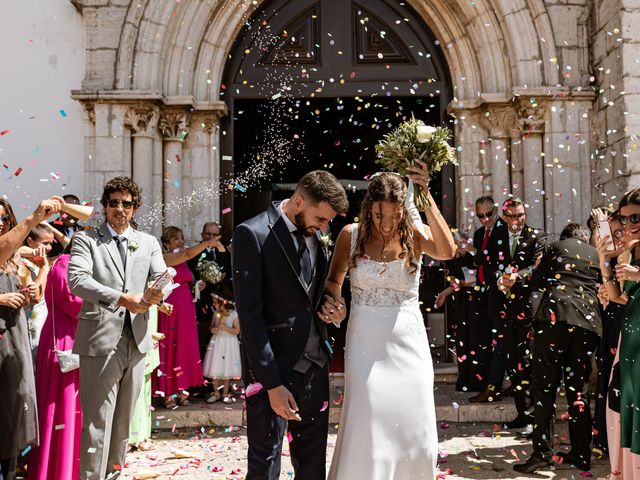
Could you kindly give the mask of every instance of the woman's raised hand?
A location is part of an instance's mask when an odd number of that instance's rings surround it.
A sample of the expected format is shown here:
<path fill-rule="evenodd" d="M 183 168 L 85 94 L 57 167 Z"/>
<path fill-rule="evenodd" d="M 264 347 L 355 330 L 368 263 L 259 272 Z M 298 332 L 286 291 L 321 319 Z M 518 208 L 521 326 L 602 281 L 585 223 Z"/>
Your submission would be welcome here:
<path fill-rule="evenodd" d="M 45 220 L 54 214 L 59 212 L 61 208 L 65 203 L 64 198 L 57 196 L 52 196 L 51 198 L 41 201 L 32 214 L 35 220 L 39 223 Z"/>
<path fill-rule="evenodd" d="M 415 161 L 416 166 L 408 167 L 407 166 L 408 176 L 412 181 L 412 182 L 424 188 L 424 189 L 428 189 L 429 183 L 429 170 L 425 162 L 418 160 Z"/>

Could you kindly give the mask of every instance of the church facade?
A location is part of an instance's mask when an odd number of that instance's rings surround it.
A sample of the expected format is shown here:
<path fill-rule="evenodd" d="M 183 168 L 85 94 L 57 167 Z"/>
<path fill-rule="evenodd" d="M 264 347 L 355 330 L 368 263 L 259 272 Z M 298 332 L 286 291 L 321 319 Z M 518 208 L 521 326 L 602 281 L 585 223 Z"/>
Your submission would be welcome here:
<path fill-rule="evenodd" d="M 591 207 L 616 201 L 624 191 L 640 185 L 638 134 L 640 103 L 640 2 L 636 0 L 291 0 L 287 1 L 227 0 L 73 0 L 85 28 L 85 76 L 71 96 L 85 108 L 84 189 L 88 196 L 100 191 L 105 181 L 116 174 L 132 175 L 145 191 L 148 204 L 164 205 L 165 223 L 184 227 L 186 238 L 195 239 L 204 220 L 219 219 L 229 224 L 223 213 L 233 209 L 233 183 L 234 143 L 229 141 L 238 112 L 233 99 L 263 97 L 274 100 L 281 94 L 302 98 L 371 96 L 373 90 L 386 97 L 415 95 L 438 99 L 439 119 L 453 127 L 460 163 L 451 176 L 450 200 L 454 201 L 454 223 L 463 228 L 471 228 L 474 198 L 491 193 L 498 202 L 513 194 L 527 203 L 529 224 L 557 235 L 568 221 L 585 222 Z M 247 72 L 250 63 L 293 72 L 288 81 L 273 81 L 262 89 L 259 70 Z M 335 22 L 347 18 L 344 52 L 334 44 Z M 256 45 L 257 31 L 272 36 L 268 44 Z M 221 194 L 200 196 L 215 184 Z M 338 60 L 346 63 L 339 69 L 330 70 Z"/>

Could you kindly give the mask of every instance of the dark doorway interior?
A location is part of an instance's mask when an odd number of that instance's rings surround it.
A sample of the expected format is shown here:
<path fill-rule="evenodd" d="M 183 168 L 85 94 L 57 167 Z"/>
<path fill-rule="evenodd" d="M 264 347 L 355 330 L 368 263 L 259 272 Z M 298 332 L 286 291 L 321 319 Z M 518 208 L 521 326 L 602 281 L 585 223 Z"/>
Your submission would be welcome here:
<path fill-rule="evenodd" d="M 311 170 L 322 169 L 330 171 L 340 179 L 362 181 L 381 168 L 375 162 L 375 145 L 382 136 L 412 115 L 431 125 L 440 125 L 440 106 L 438 97 L 370 97 L 366 99 L 350 98 L 323 98 L 272 100 L 234 100 L 234 176 L 248 179 L 245 186 L 241 185 L 236 189 L 234 201 L 234 225 L 266 209 L 270 201 L 285 198 L 290 194 L 283 184 L 295 184 L 302 175 Z M 356 190 L 364 184 L 345 182 L 351 197 L 352 210 L 346 221 L 351 222 L 358 212 L 361 195 Z M 441 178 L 438 174 L 434 179 L 434 194 L 440 205 L 442 197 Z"/>

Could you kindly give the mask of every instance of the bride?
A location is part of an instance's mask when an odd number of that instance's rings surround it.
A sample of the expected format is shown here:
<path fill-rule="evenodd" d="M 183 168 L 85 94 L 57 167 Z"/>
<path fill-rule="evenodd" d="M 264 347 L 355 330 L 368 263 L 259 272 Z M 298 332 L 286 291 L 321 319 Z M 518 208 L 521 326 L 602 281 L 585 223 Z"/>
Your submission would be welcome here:
<path fill-rule="evenodd" d="M 393 173 L 380 173 L 371 178 L 361 209 L 360 223 L 345 226 L 338 236 L 326 286 L 330 295 L 340 298 L 342 285 L 347 272 L 350 276 L 352 298 L 345 357 L 345 395 L 337 442 L 329 475 L 330 480 L 384 480 L 435 479 L 438 447 L 433 386 L 433 370 L 428 340 L 419 305 L 418 294 L 421 258 L 423 253 L 440 260 L 452 259 L 456 248 L 450 230 L 430 194 L 431 207 L 425 210 L 428 225 L 423 225 L 413 201 L 407 201 L 407 189 L 401 177 Z M 421 167 L 411 168 L 409 176 L 413 183 L 428 189 L 428 173 L 424 163 L 418 162 Z"/>

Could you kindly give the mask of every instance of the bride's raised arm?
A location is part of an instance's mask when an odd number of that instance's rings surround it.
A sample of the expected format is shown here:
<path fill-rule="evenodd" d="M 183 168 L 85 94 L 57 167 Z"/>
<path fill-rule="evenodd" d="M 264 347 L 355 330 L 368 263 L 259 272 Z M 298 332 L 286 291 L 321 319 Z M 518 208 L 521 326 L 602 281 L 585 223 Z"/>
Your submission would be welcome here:
<path fill-rule="evenodd" d="M 330 266 L 327 278 L 325 282 L 325 291 L 331 296 L 335 298 L 341 297 L 342 286 L 349 267 L 351 244 L 351 225 L 349 224 L 343 228 L 337 238 Z"/>
<path fill-rule="evenodd" d="M 424 210 L 427 220 L 427 224 L 414 224 L 414 231 L 419 239 L 422 252 L 437 260 L 450 260 L 455 256 L 456 246 L 453 236 L 449 227 L 440 211 L 436 205 L 430 191 L 428 196 L 431 206 Z"/>
<path fill-rule="evenodd" d="M 424 212 L 427 220 L 427 225 L 423 224 L 419 218 L 415 204 L 407 205 L 407 208 L 416 212 L 410 215 L 414 218 L 414 231 L 419 239 L 422 252 L 437 260 L 449 260 L 455 256 L 456 248 L 455 242 L 449 227 L 434 200 L 429 189 L 429 173 L 424 162 L 420 161 L 415 162 L 420 166 L 407 168 L 409 172 L 409 177 L 414 184 L 418 185 L 428 192 L 429 207 L 425 208 Z M 410 192 L 407 192 L 407 198 L 410 199 Z"/>

